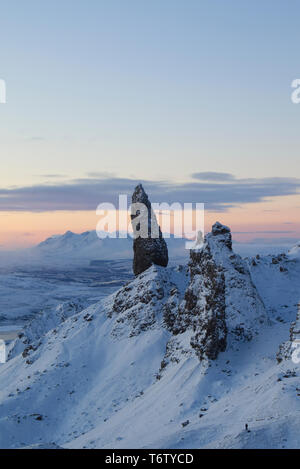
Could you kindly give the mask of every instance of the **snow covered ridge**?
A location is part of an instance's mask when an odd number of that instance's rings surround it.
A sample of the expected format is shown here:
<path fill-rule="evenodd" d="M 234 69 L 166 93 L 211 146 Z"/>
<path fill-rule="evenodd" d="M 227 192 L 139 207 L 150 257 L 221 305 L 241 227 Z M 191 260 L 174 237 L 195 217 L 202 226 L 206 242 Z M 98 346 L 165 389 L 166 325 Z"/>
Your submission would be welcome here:
<path fill-rule="evenodd" d="M 300 302 L 298 305 L 298 311 L 296 321 L 291 324 L 289 341 L 287 341 L 280 345 L 279 350 L 277 356 L 277 360 L 279 363 L 285 360 L 292 360 L 296 364 L 300 364 Z"/>
<path fill-rule="evenodd" d="M 300 240 L 297 244 L 288 251 L 288 256 L 291 260 L 292 259 L 300 261 Z"/>
<path fill-rule="evenodd" d="M 299 313 L 300 309 L 300 288 L 299 284 L 300 270 L 300 264 L 296 255 L 299 246 L 297 245 L 286 254 L 262 256 L 257 255 L 255 258 L 249 260 L 249 266 L 252 277 L 267 307 L 268 315 L 272 321 L 277 321 L 284 324 L 290 324 L 289 335 L 287 332 L 284 341 L 280 344 L 276 355 L 278 364 L 285 360 L 291 360 L 295 364 L 299 364 L 300 333 Z"/>
<path fill-rule="evenodd" d="M 42 311 L 31 320 L 18 335 L 18 339 L 11 344 L 9 348 L 9 360 L 21 353 L 24 358 L 28 356 L 32 350 L 36 350 L 40 344 L 40 339 L 50 331 L 55 331 L 55 328 L 65 321 L 66 319 L 83 310 L 87 307 L 87 304 L 78 299 L 77 301 L 67 302 L 60 304 L 49 311 Z"/>
<path fill-rule="evenodd" d="M 291 323 L 295 321 L 300 294 L 300 264 L 284 256 L 274 261 L 272 256 L 244 261 L 232 251 L 230 229 L 216 223 L 201 249 L 191 252 L 189 268 L 182 266 L 170 268 L 153 265 L 112 295 L 87 308 L 81 303 L 64 304 L 50 313 L 40 315 L 27 326 L 22 337 L 14 342 L 8 362 L 0 367 L 0 447 L 131 448 L 265 448 L 300 447 L 299 427 L 300 423 L 299 400 L 300 391 L 299 368 L 288 353 L 278 364 L 276 357 L 280 344 L 288 340 Z M 245 431 L 245 423 L 249 424 L 250 433 Z M 299 330 L 294 326 L 293 335 Z"/>

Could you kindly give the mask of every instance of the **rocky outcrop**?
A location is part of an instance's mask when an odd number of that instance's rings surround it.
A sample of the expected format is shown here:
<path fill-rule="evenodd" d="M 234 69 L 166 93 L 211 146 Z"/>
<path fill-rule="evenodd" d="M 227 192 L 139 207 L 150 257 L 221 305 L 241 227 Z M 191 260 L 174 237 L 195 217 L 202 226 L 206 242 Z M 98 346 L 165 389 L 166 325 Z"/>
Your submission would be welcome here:
<path fill-rule="evenodd" d="M 185 293 L 184 300 L 179 308 L 177 317 L 173 327 L 173 333 L 178 334 L 182 333 L 189 329 L 193 332 L 190 339 L 190 345 L 195 351 L 200 360 L 205 358 L 215 360 L 220 352 L 225 351 L 227 342 L 227 329 L 225 317 L 225 279 L 223 269 L 215 263 L 213 254 L 209 245 L 205 243 L 202 249 L 190 250 L 190 283 Z M 216 234 L 224 234 L 224 227 L 219 226 L 216 231 Z M 224 242 L 229 242 L 228 232 L 223 238 Z"/>
<path fill-rule="evenodd" d="M 258 334 L 262 324 L 267 323 L 267 313 L 263 302 L 252 280 L 247 262 L 238 255 L 233 252 L 232 247 L 231 233 L 229 228 L 217 222 L 212 228 L 212 232 L 206 236 L 206 246 L 209 247 L 216 265 L 223 270 L 225 281 L 225 307 L 226 323 L 228 331 L 228 340 L 232 347 L 235 341 L 244 340 L 251 340 L 254 336 Z"/>
<path fill-rule="evenodd" d="M 299 363 L 300 357 L 300 351 L 299 353 L 300 345 L 300 302 L 298 306 L 296 321 L 291 324 L 290 333 L 290 340 L 285 342 L 279 346 L 279 350 L 276 357 L 279 364 L 284 360 L 288 360 L 293 359 L 294 363 Z"/>
<path fill-rule="evenodd" d="M 227 342 L 227 329 L 225 317 L 225 278 L 222 269 L 216 265 L 208 245 L 207 248 L 202 250 L 192 250 L 190 256 L 190 267 L 191 283 L 186 291 L 184 301 L 179 310 L 177 327 L 192 328 L 194 334 L 191 337 L 190 344 L 195 351 L 200 360 L 206 358 L 215 360 L 220 352 L 225 351 Z"/>
<path fill-rule="evenodd" d="M 231 252 L 232 250 L 232 237 L 231 232 L 229 227 L 218 222 L 217 222 L 212 226 L 212 230 L 211 235 L 215 237 L 218 237 L 218 241 L 222 246 L 222 244 L 227 247 Z"/>
<path fill-rule="evenodd" d="M 189 276 L 184 268 L 166 269 L 156 265 L 152 265 L 116 293 L 109 307 L 104 306 L 109 317 L 115 317 L 115 324 L 111 334 L 116 337 L 129 336 L 137 336 L 143 331 L 159 327 L 166 329 L 171 333 L 162 367 L 162 371 L 170 361 L 180 361 L 182 356 L 195 353 L 200 360 L 215 360 L 219 354 L 229 348 L 238 350 L 240 341 L 248 341 L 259 332 L 261 325 L 268 321 L 264 305 L 252 281 L 247 263 L 232 251 L 231 229 L 217 222 L 212 228 L 212 232 L 206 235 L 203 246 L 190 251 Z M 141 186 L 137 186 L 135 199 L 150 204 Z M 147 263 L 153 262 L 153 258 L 146 258 Z M 140 256 L 146 254 L 143 249 Z M 140 259 L 135 258 L 135 263 Z"/>
<path fill-rule="evenodd" d="M 212 232 L 206 235 L 204 244 L 201 249 L 190 250 L 190 272 L 191 278 L 190 283 L 186 291 L 184 300 L 179 308 L 177 317 L 173 325 L 173 334 L 179 334 L 188 330 L 192 331 L 190 344 L 199 358 L 216 359 L 220 352 L 225 351 L 227 346 L 234 347 L 239 340 L 251 340 L 253 336 L 258 333 L 260 327 L 267 319 L 264 305 L 251 279 L 250 273 L 246 262 L 232 251 L 232 242 L 231 233 L 229 228 L 217 222 L 212 228 Z"/>
<path fill-rule="evenodd" d="M 147 269 L 153 264 L 165 267 L 168 265 L 168 252 L 167 245 L 163 237 L 154 212 L 152 209 L 150 201 L 141 184 L 136 187 L 132 197 L 133 211 L 131 216 L 134 236 L 133 248 L 134 252 L 133 269 L 135 275 L 139 275 Z M 143 204 L 144 210 L 139 209 L 135 210 L 134 204 Z"/>
<path fill-rule="evenodd" d="M 112 331 L 112 335 L 119 338 L 124 336 L 131 337 L 139 335 L 142 332 L 150 329 L 157 328 L 161 329 L 168 328 L 168 314 L 177 314 L 178 304 L 182 301 L 184 292 L 186 288 L 188 279 L 186 269 L 174 268 L 165 269 L 160 266 L 153 265 L 148 269 L 133 280 L 128 283 L 112 296 L 108 298 L 108 305 L 104 300 L 103 304 L 108 316 L 115 319 L 115 323 Z"/>

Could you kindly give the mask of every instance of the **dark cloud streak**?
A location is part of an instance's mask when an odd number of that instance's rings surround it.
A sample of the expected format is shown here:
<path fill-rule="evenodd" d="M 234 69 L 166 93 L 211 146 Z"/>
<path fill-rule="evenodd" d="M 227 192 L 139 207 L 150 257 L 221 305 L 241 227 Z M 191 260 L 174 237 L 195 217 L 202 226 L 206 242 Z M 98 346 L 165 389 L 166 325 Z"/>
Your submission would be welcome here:
<path fill-rule="evenodd" d="M 272 198 L 298 194 L 300 187 L 300 178 L 286 178 L 236 179 L 232 174 L 230 179 L 228 173 L 215 173 L 220 175 L 225 174 L 223 182 L 219 176 L 219 181 L 195 181 L 179 184 L 172 183 L 167 181 L 150 181 L 104 176 L 97 178 L 89 177 L 67 181 L 35 185 L 28 187 L 17 187 L 6 189 L 0 189 L 0 211 L 24 211 L 39 212 L 65 210 L 70 211 L 95 210 L 99 203 L 110 202 L 117 206 L 119 194 L 131 195 L 137 183 L 142 183 L 154 202 L 204 203 L 207 210 L 223 212 L 230 208 L 250 203 L 259 203 Z"/>
<path fill-rule="evenodd" d="M 235 176 L 229 173 L 211 172 L 199 172 L 197 173 L 193 173 L 192 176 L 194 179 L 198 179 L 202 181 L 215 181 L 213 182 L 220 181 L 224 181 L 222 182 L 229 181 L 233 181 L 235 178 Z"/>

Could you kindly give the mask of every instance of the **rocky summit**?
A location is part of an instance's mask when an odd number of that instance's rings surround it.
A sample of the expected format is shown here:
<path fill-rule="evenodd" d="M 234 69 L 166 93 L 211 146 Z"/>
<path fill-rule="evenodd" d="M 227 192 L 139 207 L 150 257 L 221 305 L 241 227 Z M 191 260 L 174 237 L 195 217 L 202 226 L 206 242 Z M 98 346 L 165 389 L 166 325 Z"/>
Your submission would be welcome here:
<path fill-rule="evenodd" d="M 131 215 L 134 238 L 133 248 L 134 252 L 133 265 L 133 270 L 135 275 L 139 275 L 147 269 L 153 264 L 165 267 L 168 265 L 168 252 L 167 245 L 163 237 L 154 212 L 147 195 L 142 185 L 141 184 L 136 187 L 132 197 L 132 204 L 143 204 L 145 210 L 138 209 Z"/>
<path fill-rule="evenodd" d="M 277 354 L 277 360 L 279 364 L 283 360 L 290 360 L 292 357 L 298 364 L 300 360 L 300 354 L 299 350 L 300 344 L 300 302 L 298 305 L 298 310 L 296 318 L 296 321 L 292 322 L 290 329 L 290 339 L 279 346 L 279 350 Z"/>
<path fill-rule="evenodd" d="M 185 292 L 184 297 L 177 311 L 172 328 L 174 334 L 181 334 L 190 330 L 190 345 L 200 360 L 207 359 L 216 360 L 219 354 L 227 349 L 238 349 L 240 341 L 249 341 L 259 332 L 261 325 L 267 322 L 267 315 L 265 307 L 255 286 L 252 281 L 247 263 L 232 251 L 231 230 L 217 221 L 212 227 L 212 231 L 205 236 L 204 244 L 201 248 L 191 250 L 189 266 L 190 272 L 190 282 Z"/>

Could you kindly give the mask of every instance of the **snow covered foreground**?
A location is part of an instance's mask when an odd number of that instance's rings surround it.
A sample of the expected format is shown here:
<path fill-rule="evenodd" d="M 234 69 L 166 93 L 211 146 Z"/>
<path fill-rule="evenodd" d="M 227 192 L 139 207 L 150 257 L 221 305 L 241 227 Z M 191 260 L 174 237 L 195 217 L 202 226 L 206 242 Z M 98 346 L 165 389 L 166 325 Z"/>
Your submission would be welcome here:
<path fill-rule="evenodd" d="M 197 347 L 190 347 L 198 326 L 197 321 L 189 323 L 183 313 L 181 328 L 176 323 L 179 311 L 183 310 L 188 299 L 184 293 L 199 287 L 202 295 L 199 307 L 206 307 L 205 290 L 210 288 L 203 273 L 198 273 L 192 282 L 186 267 L 170 268 L 152 267 L 117 292 L 82 311 L 79 305 L 69 303 L 54 310 L 52 315 L 39 316 L 26 326 L 21 337 L 11 344 L 9 361 L 0 367 L 0 448 L 37 447 L 106 448 L 300 448 L 299 365 L 287 358 L 278 363 L 276 356 L 282 343 L 289 340 L 291 322 L 295 321 L 300 294 L 300 262 L 287 256 L 251 258 L 248 263 L 232 253 L 222 238 L 210 238 L 206 242 L 208 264 L 213 260 L 224 284 L 227 347 L 215 360 L 199 359 Z M 202 346 L 203 329 L 196 345 Z M 244 431 L 247 422 L 251 432 Z M 250 312 L 249 322 L 245 310 Z"/>

